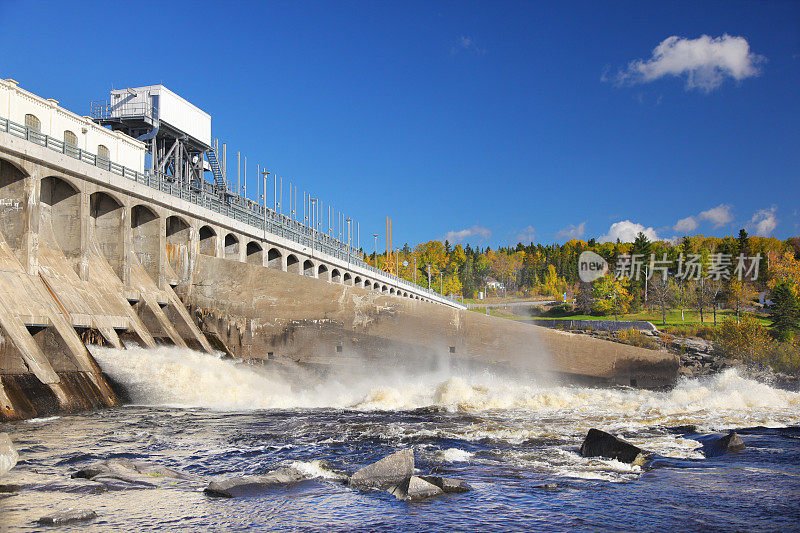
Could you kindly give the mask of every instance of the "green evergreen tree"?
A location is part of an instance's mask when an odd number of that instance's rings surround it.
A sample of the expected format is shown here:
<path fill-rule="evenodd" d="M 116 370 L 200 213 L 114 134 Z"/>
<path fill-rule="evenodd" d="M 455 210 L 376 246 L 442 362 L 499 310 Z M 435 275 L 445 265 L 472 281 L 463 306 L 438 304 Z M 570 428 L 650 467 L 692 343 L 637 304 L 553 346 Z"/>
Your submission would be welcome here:
<path fill-rule="evenodd" d="M 737 252 L 738 254 L 742 254 L 749 257 L 750 251 L 749 236 L 744 228 L 742 228 L 739 233 L 737 241 L 738 241 Z"/>
<path fill-rule="evenodd" d="M 769 309 L 769 316 L 771 320 L 770 328 L 773 336 L 777 339 L 783 341 L 790 341 L 800 329 L 800 302 L 796 293 L 790 282 L 784 280 L 777 283 L 775 287 L 771 292 L 771 296 L 772 304 Z"/>

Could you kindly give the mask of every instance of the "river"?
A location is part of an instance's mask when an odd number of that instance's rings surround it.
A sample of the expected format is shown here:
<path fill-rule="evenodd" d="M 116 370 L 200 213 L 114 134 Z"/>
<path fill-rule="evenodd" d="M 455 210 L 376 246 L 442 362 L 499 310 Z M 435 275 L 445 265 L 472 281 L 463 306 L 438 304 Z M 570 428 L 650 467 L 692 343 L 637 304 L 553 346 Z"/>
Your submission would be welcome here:
<path fill-rule="evenodd" d="M 58 531 L 234 531 L 238 530 L 381 531 L 638 530 L 799 530 L 800 522 L 800 394 L 747 379 L 734 370 L 699 379 L 684 379 L 669 391 L 583 387 L 455 369 L 443 365 L 418 371 L 382 368 L 360 373 L 341 372 L 294 387 L 283 377 L 255 367 L 178 348 L 116 350 L 96 347 L 91 350 L 104 371 L 130 391 L 131 406 L 4 424 L 0 431 L 10 433 L 21 461 L 0 483 L 19 486 L 10 496 L 0 497 L 0 531 L 41 531 L 36 519 L 53 511 L 71 508 L 93 509 L 96 519 L 59 527 Z M 465 479 L 475 490 L 412 503 L 401 502 L 386 492 L 356 492 L 340 481 L 345 475 L 390 453 L 413 445 L 418 470 Z M 160 480 L 151 487 L 111 487 L 69 477 L 82 466 L 110 458 L 129 458 L 182 470 L 196 479 L 178 482 Z M 212 477 L 263 473 L 288 464 L 306 472 L 311 481 L 238 498 L 214 498 L 201 491 Z M 582 458 L 577 452 L 584 435 L 593 426 L 614 433 L 662 457 L 644 468 L 607 460 Z M 706 459 L 693 435 L 737 429 L 747 446 L 744 451 Z"/>

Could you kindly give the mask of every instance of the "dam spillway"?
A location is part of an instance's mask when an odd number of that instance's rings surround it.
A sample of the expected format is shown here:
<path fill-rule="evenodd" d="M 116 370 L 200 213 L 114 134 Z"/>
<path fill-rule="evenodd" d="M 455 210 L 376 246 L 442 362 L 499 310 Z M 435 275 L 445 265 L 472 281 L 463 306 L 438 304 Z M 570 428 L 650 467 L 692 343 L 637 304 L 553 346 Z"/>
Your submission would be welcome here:
<path fill-rule="evenodd" d="M 353 358 L 367 365 L 370 360 L 425 361 L 440 356 L 534 372 L 548 372 L 588 382 L 656 387 L 670 384 L 677 375 L 677 360 L 668 354 L 545 329 L 468 312 L 462 304 L 365 264 L 356 248 L 229 191 L 214 169 L 206 170 L 202 158 L 179 157 L 165 144 L 147 143 L 61 108 L 56 101 L 43 99 L 19 88 L 17 82 L 0 80 L 0 421 L 115 405 L 120 401 L 85 345 L 104 344 L 122 350 L 128 341 L 148 349 L 165 344 L 211 353 L 221 351 L 235 358 L 266 364 L 323 368 Z M 186 154 L 206 146 L 201 138 Z M 143 168 L 149 154 L 151 169 Z"/>

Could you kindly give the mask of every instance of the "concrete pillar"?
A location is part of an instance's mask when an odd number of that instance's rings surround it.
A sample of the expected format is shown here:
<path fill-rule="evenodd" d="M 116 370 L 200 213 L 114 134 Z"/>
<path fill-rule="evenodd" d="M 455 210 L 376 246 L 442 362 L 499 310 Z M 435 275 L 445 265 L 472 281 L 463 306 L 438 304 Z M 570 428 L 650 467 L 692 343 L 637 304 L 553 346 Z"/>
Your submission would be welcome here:
<path fill-rule="evenodd" d="M 158 274 L 157 285 L 161 290 L 170 290 L 171 288 L 167 282 L 167 279 L 165 266 L 168 260 L 166 253 L 166 218 L 162 213 L 158 213 L 159 217 L 158 252 L 158 261 L 157 270 Z"/>
<path fill-rule="evenodd" d="M 90 194 L 86 192 L 85 187 L 81 187 L 79 211 L 81 219 L 80 224 L 80 255 L 77 264 L 77 273 L 81 280 L 86 281 L 89 279 L 89 247 L 91 226 L 90 209 Z"/>
<path fill-rule="evenodd" d="M 33 276 L 38 276 L 38 254 L 40 211 L 40 178 L 37 165 L 35 172 L 24 179 L 25 197 L 25 206 L 23 212 L 23 237 L 21 245 L 21 261 L 27 273 Z"/>
<path fill-rule="evenodd" d="M 133 231 L 131 227 L 131 206 L 129 202 L 125 202 L 122 209 L 123 215 L 122 227 L 123 235 L 123 253 L 121 279 L 125 287 L 131 287 L 131 260 L 134 253 L 133 244 Z"/>
<path fill-rule="evenodd" d="M 220 258 L 225 258 L 225 247 L 224 243 L 225 235 L 221 228 L 216 226 L 212 226 L 216 233 L 215 244 L 215 257 Z"/>

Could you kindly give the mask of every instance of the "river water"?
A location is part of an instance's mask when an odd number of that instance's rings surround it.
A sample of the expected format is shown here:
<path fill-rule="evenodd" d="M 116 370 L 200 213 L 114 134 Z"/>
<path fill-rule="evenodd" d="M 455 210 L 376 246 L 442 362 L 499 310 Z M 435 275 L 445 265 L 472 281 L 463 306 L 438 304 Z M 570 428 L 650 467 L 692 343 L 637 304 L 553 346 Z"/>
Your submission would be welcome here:
<path fill-rule="evenodd" d="M 177 348 L 121 350 L 92 348 L 101 368 L 130 391 L 132 406 L 0 425 L 0 432 L 9 432 L 21 461 L 0 483 L 19 486 L 10 496 L 0 495 L 0 531 L 41 531 L 36 519 L 53 511 L 74 508 L 95 510 L 97 519 L 58 527 L 58 531 L 208 531 L 265 530 L 351 531 L 672 530 L 800 530 L 800 394 L 743 378 L 735 369 L 703 379 L 685 379 L 668 391 L 579 387 L 438 366 L 421 371 L 381 367 L 368 372 L 347 371 L 307 381 L 304 387 L 293 386 L 275 372 Z M 417 470 L 465 479 L 475 490 L 414 503 L 401 502 L 386 492 L 357 492 L 340 482 L 346 474 L 404 447 L 414 446 Z M 154 479 L 153 487 L 107 486 L 69 476 L 92 462 L 113 458 L 130 458 L 180 470 L 196 478 L 188 481 Z M 214 498 L 201 491 L 212 477 L 264 473 L 289 464 L 307 473 L 310 481 L 237 498 Z M 578 448 L 589 427 L 610 431 L 662 457 L 644 468 L 606 460 L 580 458 Z M 744 451 L 706 459 L 693 435 L 737 429 L 747 446 Z"/>

